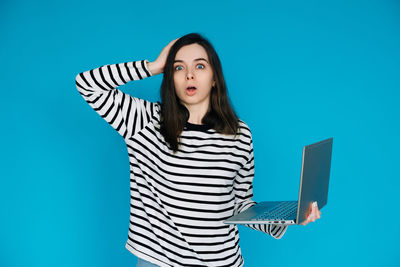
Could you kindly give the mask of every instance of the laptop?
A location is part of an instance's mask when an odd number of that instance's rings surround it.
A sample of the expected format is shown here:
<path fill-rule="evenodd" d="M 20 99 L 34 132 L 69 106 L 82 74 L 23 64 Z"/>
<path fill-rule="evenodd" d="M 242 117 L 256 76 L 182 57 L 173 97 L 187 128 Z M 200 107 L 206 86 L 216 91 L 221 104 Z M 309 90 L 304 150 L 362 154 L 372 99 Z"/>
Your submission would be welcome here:
<path fill-rule="evenodd" d="M 333 137 L 328 139 L 312 144 L 303 147 L 300 183 L 298 201 L 268 201 L 260 202 L 243 212 L 231 217 L 223 222 L 227 224 L 277 224 L 284 225 L 299 224 L 306 220 L 307 213 L 309 212 L 310 205 L 317 200 L 318 208 L 322 209 L 327 203 L 328 190 L 330 173 Z"/>

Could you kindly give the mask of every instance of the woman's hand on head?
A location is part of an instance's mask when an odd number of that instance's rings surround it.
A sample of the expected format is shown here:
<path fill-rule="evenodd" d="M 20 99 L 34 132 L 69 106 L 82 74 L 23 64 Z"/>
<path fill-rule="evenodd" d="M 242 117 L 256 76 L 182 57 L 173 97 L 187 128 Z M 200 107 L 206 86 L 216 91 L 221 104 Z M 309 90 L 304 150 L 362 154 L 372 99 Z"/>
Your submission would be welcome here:
<path fill-rule="evenodd" d="M 165 64 L 167 59 L 168 54 L 171 47 L 179 38 L 172 40 L 169 44 L 164 47 L 159 55 L 155 61 L 151 62 L 150 61 L 147 65 L 152 75 L 156 75 L 162 73 L 164 69 Z"/>
<path fill-rule="evenodd" d="M 300 224 L 302 225 L 306 225 L 311 222 L 313 222 L 321 217 L 321 212 L 318 207 L 317 202 L 313 202 L 310 206 L 310 209 L 305 221 Z"/>

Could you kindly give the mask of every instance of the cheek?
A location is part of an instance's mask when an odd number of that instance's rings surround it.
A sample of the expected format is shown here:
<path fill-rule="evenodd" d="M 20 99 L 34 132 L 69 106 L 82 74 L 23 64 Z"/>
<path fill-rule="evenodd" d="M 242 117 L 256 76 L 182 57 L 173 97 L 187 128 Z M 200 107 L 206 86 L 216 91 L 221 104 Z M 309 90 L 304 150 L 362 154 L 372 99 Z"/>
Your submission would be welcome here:
<path fill-rule="evenodd" d="M 175 73 L 173 77 L 175 86 L 179 86 L 182 82 L 182 77 L 180 76 L 183 76 L 178 73 Z"/>
<path fill-rule="evenodd" d="M 175 89 L 174 87 L 175 94 L 179 97 L 183 94 L 182 85 L 178 82 L 180 81 L 174 81 L 174 85 Z"/>
<path fill-rule="evenodd" d="M 202 79 L 202 80 L 212 83 L 213 81 L 213 73 L 211 72 L 201 72 L 203 73 L 199 73 L 199 77 L 203 78 Z"/>

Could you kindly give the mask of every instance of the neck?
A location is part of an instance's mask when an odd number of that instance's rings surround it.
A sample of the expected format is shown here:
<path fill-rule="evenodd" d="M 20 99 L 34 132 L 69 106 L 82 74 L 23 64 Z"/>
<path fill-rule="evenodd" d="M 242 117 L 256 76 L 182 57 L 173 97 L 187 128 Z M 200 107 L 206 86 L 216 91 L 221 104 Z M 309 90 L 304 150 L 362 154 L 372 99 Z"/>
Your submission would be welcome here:
<path fill-rule="evenodd" d="M 209 105 L 208 104 L 208 103 L 205 104 L 201 103 L 203 104 L 193 105 L 185 105 L 188 110 L 190 115 L 189 116 L 188 122 L 194 124 L 202 124 L 202 118 L 204 117 L 208 110 Z"/>

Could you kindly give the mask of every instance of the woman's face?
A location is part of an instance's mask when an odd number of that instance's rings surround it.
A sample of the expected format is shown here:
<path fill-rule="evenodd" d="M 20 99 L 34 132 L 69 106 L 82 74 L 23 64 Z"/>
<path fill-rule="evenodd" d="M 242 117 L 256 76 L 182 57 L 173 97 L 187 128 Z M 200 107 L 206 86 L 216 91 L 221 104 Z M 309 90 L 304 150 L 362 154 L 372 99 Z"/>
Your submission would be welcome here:
<path fill-rule="evenodd" d="M 210 99 L 211 88 L 216 84 L 213 78 L 213 71 L 208 58 L 206 50 L 200 45 L 196 43 L 184 46 L 177 52 L 173 65 L 174 71 L 173 75 L 176 93 L 182 104 L 186 106 L 206 106 L 208 110 Z M 194 87 L 194 89 L 190 89 L 190 87 Z"/>

